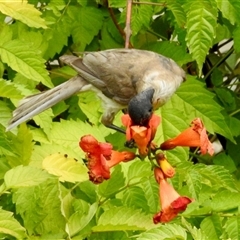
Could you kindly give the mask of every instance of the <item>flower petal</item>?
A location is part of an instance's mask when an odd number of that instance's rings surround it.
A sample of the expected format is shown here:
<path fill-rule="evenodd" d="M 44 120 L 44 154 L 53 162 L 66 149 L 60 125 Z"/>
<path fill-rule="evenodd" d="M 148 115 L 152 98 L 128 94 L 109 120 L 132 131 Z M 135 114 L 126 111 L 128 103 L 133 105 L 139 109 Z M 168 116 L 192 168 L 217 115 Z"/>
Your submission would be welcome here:
<path fill-rule="evenodd" d="M 107 162 L 103 155 L 99 154 L 100 155 L 92 154 L 88 154 L 87 158 L 88 160 L 88 164 L 87 166 L 89 170 L 88 175 L 89 173 L 89 180 L 97 184 L 103 182 L 103 180 L 106 180 L 110 178 L 110 169 L 106 162 Z"/>
<path fill-rule="evenodd" d="M 135 154 L 132 152 L 125 151 L 121 152 L 115 151 L 113 150 L 112 152 L 111 159 L 107 161 L 107 164 L 110 168 L 116 165 L 121 162 L 127 162 L 134 159 L 135 158 Z"/>
<path fill-rule="evenodd" d="M 160 153 L 156 155 L 156 158 L 157 162 L 160 166 L 163 172 L 165 177 L 168 178 L 172 178 L 175 174 L 175 170 L 170 164 L 165 157 L 164 154 Z"/>
<path fill-rule="evenodd" d="M 130 114 L 124 114 L 121 118 L 122 123 L 126 128 L 126 140 L 129 141 L 132 139 L 131 132 L 131 131 L 130 127 L 132 126 L 132 121 L 129 115 Z"/>
<path fill-rule="evenodd" d="M 80 148 L 85 152 L 92 153 L 97 150 L 95 149 L 98 148 L 99 144 L 99 142 L 91 135 L 86 135 L 82 137 L 81 138 L 79 144 Z"/>
<path fill-rule="evenodd" d="M 149 142 L 148 135 L 148 129 L 146 127 L 140 126 L 131 126 L 132 140 L 133 138 L 138 148 L 140 156 L 146 156 L 148 153 L 148 146 Z"/>

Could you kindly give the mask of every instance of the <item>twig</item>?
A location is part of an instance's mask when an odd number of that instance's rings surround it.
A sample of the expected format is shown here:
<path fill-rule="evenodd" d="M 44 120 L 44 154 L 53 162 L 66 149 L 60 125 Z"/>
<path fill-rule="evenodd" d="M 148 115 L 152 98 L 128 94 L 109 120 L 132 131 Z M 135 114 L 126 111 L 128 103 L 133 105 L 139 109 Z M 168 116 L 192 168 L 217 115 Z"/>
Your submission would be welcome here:
<path fill-rule="evenodd" d="M 108 10 L 112 20 L 113 20 L 114 25 L 115 25 L 119 32 L 121 34 L 124 39 L 125 39 L 125 32 L 124 31 L 120 26 L 117 21 L 112 8 L 110 7 L 108 7 Z"/>
<path fill-rule="evenodd" d="M 125 44 L 125 48 L 128 49 L 129 47 L 130 38 L 131 34 L 131 14 L 132 4 L 132 0 L 127 0 L 127 5 L 126 12 L 127 10 L 126 17 L 126 25 L 124 31 L 126 35 Z"/>

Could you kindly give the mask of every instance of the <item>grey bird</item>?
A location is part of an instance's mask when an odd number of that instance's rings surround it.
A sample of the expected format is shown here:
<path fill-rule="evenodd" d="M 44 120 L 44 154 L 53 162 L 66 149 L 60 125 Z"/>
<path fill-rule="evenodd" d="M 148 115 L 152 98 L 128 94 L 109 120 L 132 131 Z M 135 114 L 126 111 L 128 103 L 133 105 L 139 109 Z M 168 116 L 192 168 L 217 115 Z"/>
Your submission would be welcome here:
<path fill-rule="evenodd" d="M 12 118 L 9 123 L 8 130 L 31 118 L 61 101 L 75 94 L 87 91 L 94 91 L 101 100 L 103 107 L 102 123 L 106 126 L 119 131 L 124 132 L 122 129 L 114 125 L 113 122 L 115 115 L 119 110 L 128 108 L 129 114 L 136 124 L 144 124 L 151 116 L 153 110 L 165 104 L 178 88 L 185 78 L 185 72 L 173 60 L 151 51 L 132 49 L 112 49 L 96 52 L 85 52 L 82 57 L 78 57 L 70 55 L 64 55 L 59 59 L 77 71 L 77 75 L 65 82 L 53 88 L 41 93 L 29 96 L 20 101 L 19 106 L 14 110 Z"/>

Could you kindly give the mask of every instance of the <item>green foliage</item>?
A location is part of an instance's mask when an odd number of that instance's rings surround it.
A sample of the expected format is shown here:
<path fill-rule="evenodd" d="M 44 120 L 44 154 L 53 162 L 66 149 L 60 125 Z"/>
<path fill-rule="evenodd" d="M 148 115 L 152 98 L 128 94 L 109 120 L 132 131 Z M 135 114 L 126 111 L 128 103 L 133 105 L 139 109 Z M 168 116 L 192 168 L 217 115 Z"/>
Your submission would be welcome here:
<path fill-rule="evenodd" d="M 111 142 L 115 150 L 125 150 L 125 136 L 104 127 L 100 121 L 102 110 L 100 102 L 95 94 L 87 92 L 70 98 L 35 117 L 30 121 L 9 132 L 4 131 L 13 111 L 23 97 L 44 91 L 67 80 L 77 73 L 69 67 L 63 66 L 59 61 L 59 56 L 72 53 L 81 55 L 81 52 L 124 47 L 124 30 L 126 22 L 127 0 L 79 0 L 75 1 L 59 0 L 36 1 L 32 0 L 0 1 L 0 197 L 0 237 L 4 239 L 139 239 L 177 239 L 181 240 L 202 239 L 240 239 L 239 197 L 240 191 L 240 83 L 239 79 L 240 73 L 239 55 L 240 49 L 240 2 L 235 0 L 180 0 L 145 0 L 133 1 L 131 17 L 131 45 L 136 48 L 150 50 L 171 58 L 184 68 L 187 74 L 186 80 L 167 104 L 155 112 L 162 118 L 154 140 L 158 147 L 163 141 L 174 137 L 187 128 L 193 119 L 197 117 L 201 118 L 212 142 L 221 149 L 213 157 L 200 155 L 198 149 L 179 147 L 166 152 L 167 159 L 176 169 L 176 175 L 169 181 L 180 194 L 194 199 L 184 212 L 169 223 L 154 225 L 152 219 L 153 215 L 160 211 L 159 202 L 159 187 L 155 180 L 150 161 L 137 159 L 111 168 L 111 178 L 98 185 L 89 182 L 85 160 L 86 156 L 79 147 L 79 140 L 83 135 L 91 134 L 100 142 Z M 115 124 L 121 127 L 121 112 L 116 116 Z"/>

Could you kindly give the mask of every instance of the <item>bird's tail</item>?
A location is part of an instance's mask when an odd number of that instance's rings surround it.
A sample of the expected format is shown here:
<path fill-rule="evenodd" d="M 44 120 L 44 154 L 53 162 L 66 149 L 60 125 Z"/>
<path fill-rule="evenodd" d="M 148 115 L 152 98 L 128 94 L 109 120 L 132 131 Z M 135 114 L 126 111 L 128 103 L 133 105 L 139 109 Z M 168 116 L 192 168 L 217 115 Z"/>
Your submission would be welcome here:
<path fill-rule="evenodd" d="M 51 107 L 57 103 L 63 100 L 80 91 L 87 83 L 83 78 L 78 75 L 65 82 L 51 89 L 44 92 L 29 96 L 20 101 L 19 106 L 14 110 L 12 119 L 11 119 L 7 128 L 7 131 L 13 128 L 23 122 L 31 118 L 47 109 Z"/>

